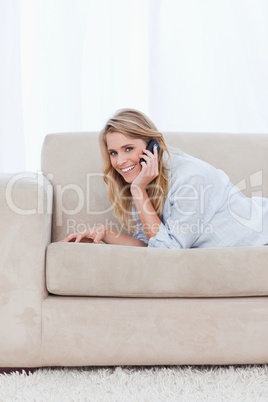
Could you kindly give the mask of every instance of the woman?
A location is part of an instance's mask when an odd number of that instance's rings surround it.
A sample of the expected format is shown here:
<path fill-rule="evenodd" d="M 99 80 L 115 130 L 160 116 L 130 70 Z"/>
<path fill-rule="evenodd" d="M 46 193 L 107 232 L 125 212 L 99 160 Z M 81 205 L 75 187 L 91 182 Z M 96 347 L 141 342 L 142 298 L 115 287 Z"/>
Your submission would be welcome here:
<path fill-rule="evenodd" d="M 100 135 L 100 145 L 104 162 L 104 179 L 108 186 L 109 199 L 114 206 L 114 212 L 123 226 L 133 233 L 132 237 L 121 234 L 103 225 L 98 226 L 81 233 L 72 234 L 62 241 L 80 242 L 92 238 L 95 243 L 103 242 L 105 243 L 143 247 L 182 248 L 263 245 L 268 243 L 268 199 L 257 197 L 247 198 L 230 182 L 228 176 L 221 170 L 217 169 L 205 162 L 167 146 L 162 135 L 148 117 L 138 111 L 131 109 L 122 109 L 117 112 L 113 118 L 109 119 Z M 146 149 L 152 139 L 156 140 L 160 147 L 159 154 L 155 145 L 152 151 Z"/>

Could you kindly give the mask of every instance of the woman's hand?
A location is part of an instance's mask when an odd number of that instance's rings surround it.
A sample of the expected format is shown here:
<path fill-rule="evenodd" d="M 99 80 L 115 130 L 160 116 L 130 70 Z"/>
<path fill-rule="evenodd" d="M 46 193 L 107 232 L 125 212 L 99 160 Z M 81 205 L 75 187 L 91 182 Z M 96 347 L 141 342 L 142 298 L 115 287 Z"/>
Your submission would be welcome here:
<path fill-rule="evenodd" d="M 106 233 L 106 229 L 108 229 L 103 225 L 99 225 L 97 226 L 80 233 L 74 233 L 59 242 L 66 242 L 89 243 L 93 243 L 98 244 L 100 241 L 104 239 Z"/>
<path fill-rule="evenodd" d="M 142 167 L 141 171 L 134 181 L 133 181 L 131 185 L 131 189 L 139 187 L 142 190 L 146 190 L 147 185 L 155 178 L 159 175 L 158 166 L 158 155 L 157 148 L 158 147 L 154 146 L 153 151 L 153 153 L 152 153 L 146 149 L 143 150 L 145 154 L 141 155 L 138 155 L 142 158 L 147 162 L 141 162 Z"/>

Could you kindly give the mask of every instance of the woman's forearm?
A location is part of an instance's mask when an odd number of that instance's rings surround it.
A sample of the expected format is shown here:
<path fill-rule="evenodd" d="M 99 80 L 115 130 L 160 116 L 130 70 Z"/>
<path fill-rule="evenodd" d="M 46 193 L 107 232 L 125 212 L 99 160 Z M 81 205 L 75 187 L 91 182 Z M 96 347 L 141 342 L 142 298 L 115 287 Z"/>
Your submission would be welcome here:
<path fill-rule="evenodd" d="M 136 209 L 138 213 L 140 221 L 143 227 L 144 232 L 148 240 L 153 237 L 158 233 L 161 222 L 147 194 L 146 190 L 142 191 L 139 187 L 135 187 L 131 189 L 131 191 Z"/>
<path fill-rule="evenodd" d="M 105 234 L 103 239 L 104 243 L 108 244 L 123 245 L 141 247 L 147 247 L 146 243 L 138 239 L 122 234 L 119 233 L 107 227 L 105 227 Z"/>

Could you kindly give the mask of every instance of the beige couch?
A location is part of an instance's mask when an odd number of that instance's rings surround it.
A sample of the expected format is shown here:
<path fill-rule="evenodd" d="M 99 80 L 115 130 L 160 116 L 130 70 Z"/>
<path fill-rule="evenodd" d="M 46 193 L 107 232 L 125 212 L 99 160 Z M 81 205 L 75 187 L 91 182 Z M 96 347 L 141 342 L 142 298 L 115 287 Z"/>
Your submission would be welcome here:
<path fill-rule="evenodd" d="M 97 133 L 48 134 L 44 142 L 42 153 L 42 174 L 25 173 L 14 175 L 1 175 L 0 186 L 1 239 L 0 266 L 0 367 L 78 366 L 93 365 L 163 365 L 268 363 L 268 247 L 250 247 L 172 250 L 98 244 L 57 243 L 68 234 L 97 223 L 109 224 L 119 231 L 120 226 L 113 216 L 101 175 L 101 161 Z M 167 142 L 224 170 L 233 182 L 247 195 L 268 195 L 268 136 L 244 134 L 166 133 Z"/>

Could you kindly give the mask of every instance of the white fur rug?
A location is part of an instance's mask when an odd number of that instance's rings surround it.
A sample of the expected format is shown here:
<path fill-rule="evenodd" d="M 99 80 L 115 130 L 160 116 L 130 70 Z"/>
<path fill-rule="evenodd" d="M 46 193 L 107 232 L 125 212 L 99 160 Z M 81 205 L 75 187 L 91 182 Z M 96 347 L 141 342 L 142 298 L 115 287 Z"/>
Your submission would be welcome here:
<path fill-rule="evenodd" d="M 182 401 L 209 401 L 213 402 L 228 401 L 236 402 L 241 401 L 268 401 L 268 365 L 250 365 L 248 366 L 165 366 L 143 367 L 101 367 L 39 369 L 29 375 L 16 373 L 0 375 L 0 402 L 42 401 L 47 402 L 76 401 L 113 402 L 148 401 L 152 402 L 163 401 L 173 402 Z"/>

